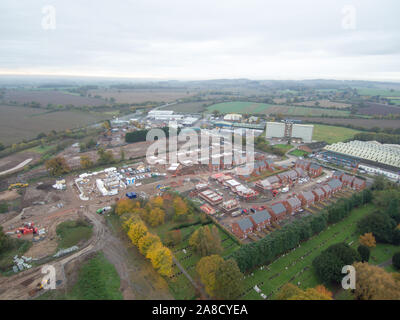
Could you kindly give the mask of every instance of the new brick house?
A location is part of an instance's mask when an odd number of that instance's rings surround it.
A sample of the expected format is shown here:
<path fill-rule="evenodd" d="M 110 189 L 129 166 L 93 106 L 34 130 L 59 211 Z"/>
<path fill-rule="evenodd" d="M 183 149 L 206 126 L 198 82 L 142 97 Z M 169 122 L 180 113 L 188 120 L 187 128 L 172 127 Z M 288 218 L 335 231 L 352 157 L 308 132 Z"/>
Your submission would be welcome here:
<path fill-rule="evenodd" d="M 351 187 L 355 190 L 361 190 L 365 188 L 366 186 L 366 181 L 362 179 L 358 178 L 355 178 L 353 181 L 352 185 Z"/>
<path fill-rule="evenodd" d="M 308 176 L 307 172 L 302 169 L 303 168 L 297 167 L 299 168 L 295 168 L 294 171 L 296 171 L 299 178 L 304 178 Z"/>
<path fill-rule="evenodd" d="M 340 180 L 343 184 L 343 186 L 347 186 L 351 187 L 353 182 L 355 178 L 356 177 L 346 174 L 344 174 L 341 178 Z"/>
<path fill-rule="evenodd" d="M 248 234 L 253 232 L 254 225 L 253 224 L 253 223 L 249 217 L 246 217 L 242 219 L 237 221 L 237 222 L 232 223 L 232 231 L 238 238 L 242 239 L 246 239 Z"/>
<path fill-rule="evenodd" d="M 287 212 L 287 210 L 284 205 L 280 202 L 279 202 L 267 207 L 267 209 L 271 216 L 272 220 L 280 220 L 284 218 Z"/>
<path fill-rule="evenodd" d="M 332 178 L 335 178 L 341 180 L 341 179 L 344 174 L 344 172 L 340 171 L 335 171 L 332 176 Z"/>
<path fill-rule="evenodd" d="M 315 196 L 313 192 L 309 191 L 304 191 L 298 194 L 299 201 L 300 200 L 303 207 L 308 207 L 314 204 L 315 200 Z"/>
<path fill-rule="evenodd" d="M 270 224 L 271 215 L 270 214 L 266 209 L 262 209 L 264 210 L 257 211 L 253 214 L 249 216 L 249 217 L 252 222 L 254 226 L 254 229 L 260 231 L 260 230 L 265 228 L 265 226 Z"/>
<path fill-rule="evenodd" d="M 325 192 L 321 189 L 323 188 L 319 187 L 311 191 L 314 193 L 315 197 L 315 201 L 317 202 L 321 201 L 325 199 Z"/>
<path fill-rule="evenodd" d="M 323 189 L 325 199 L 329 199 L 332 195 L 332 188 L 327 184 L 326 184 L 321 187 L 322 191 Z"/>
<path fill-rule="evenodd" d="M 314 178 L 317 177 L 322 174 L 322 166 L 319 165 L 315 163 L 311 163 L 311 164 L 308 171 L 310 176 Z"/>
<path fill-rule="evenodd" d="M 296 169 L 297 168 L 300 168 L 306 171 L 308 171 L 311 164 L 311 162 L 310 161 L 298 159 L 295 164 Z"/>
<path fill-rule="evenodd" d="M 327 186 L 328 185 L 331 187 L 332 191 L 332 193 L 335 193 L 342 189 L 343 184 L 340 180 L 336 179 L 331 179 L 331 180 L 327 182 Z"/>
<path fill-rule="evenodd" d="M 296 181 L 298 177 L 298 173 L 294 170 L 290 170 L 285 172 L 280 173 L 277 175 L 280 180 L 282 184 L 291 184 L 295 181 Z"/>
<path fill-rule="evenodd" d="M 288 215 L 289 214 L 293 214 L 298 211 L 301 207 L 302 206 L 301 202 L 297 196 L 292 196 L 294 197 L 289 198 L 285 201 L 283 203 L 287 210 Z"/>

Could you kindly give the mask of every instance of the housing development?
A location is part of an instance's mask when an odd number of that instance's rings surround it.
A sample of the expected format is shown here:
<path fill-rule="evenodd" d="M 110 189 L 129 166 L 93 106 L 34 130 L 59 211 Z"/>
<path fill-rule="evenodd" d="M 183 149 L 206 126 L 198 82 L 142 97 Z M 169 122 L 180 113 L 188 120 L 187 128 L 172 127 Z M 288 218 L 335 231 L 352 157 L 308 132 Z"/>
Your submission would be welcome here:
<path fill-rule="evenodd" d="M 399 30 L 398 3 L 390 0 L 390 5 L 315 3 L 300 1 L 276 2 L 273 6 L 264 1 L 245 2 L 127 2 L 65 3 L 55 0 L 45 6 L 36 2 L 3 0 L 0 6 L 3 56 L 0 60 L 0 300 L 46 300 L 46 307 L 54 300 L 132 300 L 131 312 L 154 316 L 194 317 L 199 315 L 256 316 L 255 307 L 270 316 L 275 300 L 324 300 L 400 300 L 400 87 L 398 67 L 400 53 L 393 43 Z M 304 302 L 289 309 L 299 314 Z M 290 308 L 278 306 L 281 315 Z"/>

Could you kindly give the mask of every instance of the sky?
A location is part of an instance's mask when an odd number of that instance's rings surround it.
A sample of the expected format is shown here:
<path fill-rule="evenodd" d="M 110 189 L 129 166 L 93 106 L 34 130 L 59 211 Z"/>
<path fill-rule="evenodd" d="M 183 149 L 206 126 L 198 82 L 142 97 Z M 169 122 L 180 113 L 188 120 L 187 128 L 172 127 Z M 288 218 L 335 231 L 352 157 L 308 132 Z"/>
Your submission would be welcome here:
<path fill-rule="evenodd" d="M 362 0 L 358 1 L 326 0 L 282 0 L 278 1 L 260 0 L 104 0 L 0 0 L 0 75 L 10 74 L 92 76 L 183 80 L 233 78 L 266 79 L 347 79 L 400 81 L 400 0 Z"/>

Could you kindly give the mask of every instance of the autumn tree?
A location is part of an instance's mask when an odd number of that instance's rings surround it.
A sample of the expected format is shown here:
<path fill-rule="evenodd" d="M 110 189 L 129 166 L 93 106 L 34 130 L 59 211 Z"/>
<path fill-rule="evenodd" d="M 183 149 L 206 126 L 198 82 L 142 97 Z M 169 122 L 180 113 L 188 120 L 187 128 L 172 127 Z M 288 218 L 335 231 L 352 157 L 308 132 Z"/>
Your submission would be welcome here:
<path fill-rule="evenodd" d="M 196 270 L 199 276 L 201 281 L 204 285 L 206 291 L 209 296 L 214 297 L 215 295 L 215 287 L 216 285 L 215 272 L 218 266 L 223 262 L 223 258 L 218 255 L 210 255 L 200 259 L 196 266 Z"/>
<path fill-rule="evenodd" d="M 327 289 L 324 285 L 317 285 L 315 288 L 316 291 L 325 296 L 331 298 L 333 297 L 333 293 Z"/>
<path fill-rule="evenodd" d="M 147 253 L 146 258 L 150 259 L 151 262 L 154 268 L 162 275 L 166 276 L 170 276 L 172 273 L 172 255 L 171 251 L 167 248 L 159 244 L 160 245 L 155 245 L 151 246 Z"/>
<path fill-rule="evenodd" d="M 122 199 L 118 201 L 115 209 L 115 213 L 120 216 L 123 214 L 128 213 L 134 213 L 136 209 L 140 207 L 140 203 L 137 201 L 133 201 L 130 199 Z"/>
<path fill-rule="evenodd" d="M 199 275 L 201 280 L 205 287 L 206 292 L 213 298 L 222 299 L 236 299 L 242 290 L 243 280 L 243 275 L 240 271 L 236 263 L 233 259 L 225 260 L 218 255 L 210 255 L 200 259 L 196 266 L 196 270 Z"/>
<path fill-rule="evenodd" d="M 354 292 L 356 299 L 361 300 L 400 300 L 400 282 L 394 278 L 391 274 L 385 271 L 384 269 L 377 266 L 370 265 L 367 263 L 358 262 L 353 264 L 356 270 L 356 288 Z"/>
<path fill-rule="evenodd" d="M 162 209 L 158 208 L 153 208 L 155 209 L 151 209 L 149 213 L 146 216 L 147 219 L 145 220 L 153 227 L 155 227 L 159 225 L 164 223 L 165 216 L 165 212 Z"/>
<path fill-rule="evenodd" d="M 80 158 L 80 164 L 83 170 L 84 169 L 88 169 L 92 167 L 93 167 L 93 163 L 89 156 L 85 155 L 82 155 Z"/>
<path fill-rule="evenodd" d="M 177 230 L 173 230 L 169 231 L 166 235 L 166 239 L 165 240 L 167 245 L 172 245 L 174 246 L 180 244 L 182 240 L 182 235 L 180 229 L 175 229 Z"/>
<path fill-rule="evenodd" d="M 128 236 L 131 240 L 134 245 L 137 246 L 141 238 L 145 236 L 147 234 L 148 230 L 144 223 L 140 220 L 133 222 L 130 226 L 128 233 Z"/>
<path fill-rule="evenodd" d="M 70 172 L 70 168 L 67 163 L 64 157 L 59 156 L 46 161 L 45 165 L 46 169 L 50 172 L 51 175 L 55 176 L 59 176 L 67 173 Z"/>
<path fill-rule="evenodd" d="M 162 197 L 160 196 L 155 197 L 151 198 L 149 202 L 152 207 L 156 207 L 161 208 L 163 207 L 164 201 Z"/>
<path fill-rule="evenodd" d="M 180 197 L 176 197 L 173 202 L 173 205 L 176 217 L 179 219 L 184 217 L 187 213 L 188 212 L 188 208 L 185 202 Z"/>
<path fill-rule="evenodd" d="M 369 233 L 365 233 L 364 235 L 360 235 L 359 240 L 360 244 L 361 244 L 367 247 L 372 248 L 376 246 L 376 242 L 375 238 L 371 232 Z"/>
<path fill-rule="evenodd" d="M 297 294 L 289 298 L 288 300 L 332 300 L 332 297 L 323 293 L 322 293 L 315 288 L 309 288 L 305 290 L 302 290 Z"/>
<path fill-rule="evenodd" d="M 276 296 L 276 300 L 332 300 L 333 295 L 326 287 L 322 285 L 318 285 L 314 288 L 310 288 L 303 290 L 296 286 L 291 283 L 285 284 Z"/>
<path fill-rule="evenodd" d="M 202 227 L 201 227 L 194 231 L 189 240 L 189 244 L 193 249 L 196 252 L 202 256 L 205 256 L 213 254 L 217 254 L 222 252 L 222 247 L 219 232 L 215 225 L 210 229 L 207 225 Z"/>
<path fill-rule="evenodd" d="M 160 238 L 156 235 L 149 233 L 146 234 L 146 235 L 139 239 L 138 246 L 140 252 L 145 256 L 147 255 L 148 251 L 152 246 L 156 245 L 161 244 L 161 242 Z"/>

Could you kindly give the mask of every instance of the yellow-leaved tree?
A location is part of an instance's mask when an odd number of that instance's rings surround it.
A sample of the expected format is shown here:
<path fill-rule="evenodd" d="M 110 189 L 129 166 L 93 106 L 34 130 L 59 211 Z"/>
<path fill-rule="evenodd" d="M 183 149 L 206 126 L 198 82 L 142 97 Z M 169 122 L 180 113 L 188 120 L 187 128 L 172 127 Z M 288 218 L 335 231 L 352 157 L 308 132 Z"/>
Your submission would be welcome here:
<path fill-rule="evenodd" d="M 150 259 L 151 262 L 154 268 L 162 275 L 166 276 L 170 276 L 172 273 L 172 255 L 171 251 L 167 248 L 161 245 L 161 244 L 162 243 L 153 245 L 149 248 L 147 253 L 146 258 Z"/>
<path fill-rule="evenodd" d="M 196 266 L 196 270 L 200 277 L 202 283 L 204 284 L 207 294 L 214 298 L 215 295 L 216 282 L 215 275 L 215 271 L 218 267 L 223 262 L 223 258 L 218 255 L 210 255 L 200 259 Z"/>
<path fill-rule="evenodd" d="M 365 233 L 364 235 L 360 235 L 359 240 L 360 244 L 361 244 L 370 248 L 372 248 L 376 246 L 376 242 L 375 238 L 372 233 Z"/>
<path fill-rule="evenodd" d="M 145 236 L 147 234 L 148 230 L 143 221 L 139 220 L 132 222 L 129 228 L 128 235 L 134 245 L 137 246 L 141 238 Z"/>
<path fill-rule="evenodd" d="M 148 233 L 140 239 L 138 243 L 138 247 L 140 252 L 145 256 L 146 256 L 150 248 L 155 245 L 156 246 L 161 245 L 161 241 L 159 237 L 156 235 L 149 233 Z"/>
<path fill-rule="evenodd" d="M 147 222 L 153 227 L 155 227 L 163 223 L 164 223 L 165 215 L 164 211 L 162 209 L 158 208 L 153 208 L 155 209 L 151 209 L 149 213 L 147 215 Z"/>
<path fill-rule="evenodd" d="M 122 199 L 118 201 L 115 209 L 115 213 L 120 216 L 123 214 L 128 213 L 134 213 L 136 209 L 140 208 L 140 203 L 137 201 L 133 201 L 129 199 Z"/>
<path fill-rule="evenodd" d="M 185 202 L 180 197 L 176 197 L 173 202 L 173 205 L 175 213 L 178 218 L 182 217 L 186 215 L 188 211 L 188 208 Z"/>

